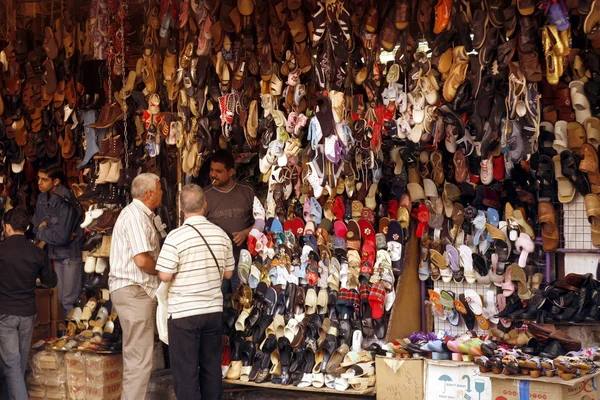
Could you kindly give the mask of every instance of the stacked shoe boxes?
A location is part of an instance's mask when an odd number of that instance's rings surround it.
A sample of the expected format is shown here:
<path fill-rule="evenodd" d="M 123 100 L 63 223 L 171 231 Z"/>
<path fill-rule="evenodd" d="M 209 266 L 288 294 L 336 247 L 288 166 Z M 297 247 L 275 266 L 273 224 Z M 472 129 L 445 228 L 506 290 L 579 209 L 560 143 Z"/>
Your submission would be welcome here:
<path fill-rule="evenodd" d="M 73 352 L 71 353 L 66 353 L 65 358 L 65 364 L 67 379 L 67 386 L 70 398 L 76 400 L 85 399 L 86 387 L 85 362 L 83 353 L 79 352 Z"/>
<path fill-rule="evenodd" d="M 32 374 L 27 378 L 27 383 L 29 398 L 35 400 L 58 399 L 68 399 L 68 394 L 66 384 L 66 379 L 65 370 L 63 362 L 64 357 L 61 353 L 50 351 L 41 351 L 33 355 L 31 360 Z"/>
<path fill-rule="evenodd" d="M 120 354 L 112 355 L 99 355 L 91 353 L 74 352 L 66 354 L 65 359 L 68 392 L 71 399 L 105 400 L 120 399 L 122 388 L 123 367 L 122 362 L 122 357 Z"/>
<path fill-rule="evenodd" d="M 86 386 L 86 399 L 91 400 L 101 400 L 105 399 L 112 400 L 116 400 L 120 399 L 122 390 L 123 370 L 123 363 L 121 354 L 111 355 L 86 354 L 86 375 L 87 379 Z"/>

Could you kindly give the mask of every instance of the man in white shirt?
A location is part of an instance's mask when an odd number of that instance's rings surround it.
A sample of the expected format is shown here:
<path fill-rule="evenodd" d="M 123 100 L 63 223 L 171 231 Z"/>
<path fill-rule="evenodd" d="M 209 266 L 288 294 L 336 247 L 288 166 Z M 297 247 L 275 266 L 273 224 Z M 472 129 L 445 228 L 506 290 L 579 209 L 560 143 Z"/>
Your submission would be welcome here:
<path fill-rule="evenodd" d="M 155 266 L 160 249 L 159 236 L 154 224 L 154 209 L 161 205 L 162 197 L 162 189 L 158 175 L 146 173 L 137 176 L 132 183 L 131 194 L 134 200 L 122 210 L 114 226 L 111 244 L 110 261 L 109 288 L 112 302 L 118 313 L 123 332 L 123 385 L 122 400 L 136 400 L 145 399 L 152 368 L 154 345 L 156 302 L 155 295 L 159 283 Z"/>
<path fill-rule="evenodd" d="M 221 399 L 222 316 L 223 306 L 223 297 L 221 289 L 222 280 L 231 278 L 235 264 L 232 248 L 232 243 L 227 234 L 220 228 L 206 219 L 204 215 L 207 206 L 203 190 L 199 186 L 192 184 L 182 187 L 180 202 L 185 220 L 181 227 L 172 231 L 166 238 L 157 261 L 156 270 L 161 281 L 170 282 L 168 297 L 168 331 L 170 358 L 175 392 L 178 400 L 197 399 Z"/>

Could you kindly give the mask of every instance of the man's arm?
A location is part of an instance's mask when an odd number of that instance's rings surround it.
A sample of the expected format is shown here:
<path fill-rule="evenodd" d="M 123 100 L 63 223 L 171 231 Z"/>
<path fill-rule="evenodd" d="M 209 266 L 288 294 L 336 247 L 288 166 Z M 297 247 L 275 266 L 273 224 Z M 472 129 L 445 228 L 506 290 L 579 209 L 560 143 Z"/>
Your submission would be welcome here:
<path fill-rule="evenodd" d="M 237 246 L 242 246 L 246 241 L 250 232 L 253 228 L 254 226 L 248 228 L 241 231 L 232 233 L 233 239 L 233 240 Z"/>
<path fill-rule="evenodd" d="M 160 281 L 165 282 L 170 282 L 172 279 L 174 274 L 158 271 L 158 277 Z"/>
<path fill-rule="evenodd" d="M 223 279 L 231 279 L 233 275 L 233 271 L 225 271 L 223 275 Z"/>
<path fill-rule="evenodd" d="M 223 279 L 231 279 L 235 266 L 235 260 L 233 254 L 232 242 L 224 232 L 223 234 L 223 238 L 226 249 L 225 252 L 225 260 L 224 266 Z"/>
<path fill-rule="evenodd" d="M 146 252 L 135 255 L 133 260 L 137 267 L 141 269 L 142 271 L 151 275 L 157 275 L 156 266 L 156 260 L 153 259 L 148 252 Z"/>
<path fill-rule="evenodd" d="M 51 226 L 43 223 L 37 226 L 37 239 L 38 239 L 48 244 L 56 246 L 64 246 L 70 243 L 72 239 L 72 228 L 75 224 L 76 220 L 78 217 L 77 211 L 73 207 L 62 201 L 58 214 L 59 214 L 57 224 Z"/>
<path fill-rule="evenodd" d="M 170 233 L 165 240 L 157 261 L 156 265 L 156 269 L 158 273 L 158 277 L 160 281 L 167 282 L 171 282 L 174 276 L 178 271 L 179 254 L 176 246 L 171 244 L 171 239 L 172 237 Z"/>
<path fill-rule="evenodd" d="M 56 272 L 52 269 L 51 261 L 44 251 L 42 266 L 39 273 L 40 281 L 43 286 L 49 288 L 57 286 L 57 277 Z"/>

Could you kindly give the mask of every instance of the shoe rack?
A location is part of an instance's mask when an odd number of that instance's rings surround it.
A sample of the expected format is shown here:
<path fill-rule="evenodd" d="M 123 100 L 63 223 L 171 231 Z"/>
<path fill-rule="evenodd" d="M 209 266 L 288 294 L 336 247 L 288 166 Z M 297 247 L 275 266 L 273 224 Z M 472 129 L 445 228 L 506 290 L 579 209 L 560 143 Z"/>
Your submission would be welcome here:
<path fill-rule="evenodd" d="M 469 284 L 465 281 L 458 283 L 453 282 L 445 283 L 441 279 L 436 281 L 429 280 L 425 282 L 426 289 L 444 290 L 454 292 L 457 297 L 467 289 L 471 289 L 476 291 L 481 296 L 484 309 L 488 306 L 486 296 L 486 292 L 490 290 L 500 294 L 502 291 L 493 284 L 486 286 L 478 283 L 474 284 Z M 540 240 L 535 240 L 536 250 L 528 255 L 528 270 L 531 274 L 538 273 L 544 274 L 545 278 L 544 282 L 548 282 L 546 275 L 548 258 L 542 248 Z M 461 316 L 457 326 L 450 324 L 448 320 L 442 320 L 433 316 L 434 322 L 434 327 L 433 332 L 444 331 L 454 335 L 463 333 L 468 330 Z M 478 334 L 486 333 L 476 322 L 474 329 Z M 515 325 L 521 325 L 523 321 L 518 319 L 513 321 Z M 496 324 L 490 323 L 490 327 L 496 327 Z"/>

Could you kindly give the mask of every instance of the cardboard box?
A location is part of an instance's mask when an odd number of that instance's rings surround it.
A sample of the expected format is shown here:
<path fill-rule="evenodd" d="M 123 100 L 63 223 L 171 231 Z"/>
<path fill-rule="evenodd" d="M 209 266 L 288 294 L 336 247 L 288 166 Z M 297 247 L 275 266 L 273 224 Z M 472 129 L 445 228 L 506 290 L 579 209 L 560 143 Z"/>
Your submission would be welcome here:
<path fill-rule="evenodd" d="M 122 368 L 117 368 L 113 370 L 101 371 L 92 371 L 88 367 L 86 376 L 88 385 L 92 384 L 96 386 L 102 385 L 106 385 L 110 383 L 122 382 L 123 377 L 122 375 L 123 371 Z"/>
<path fill-rule="evenodd" d="M 596 400 L 600 398 L 599 390 L 600 384 L 600 372 L 595 374 L 580 377 L 566 382 L 559 377 L 546 378 L 548 377 L 533 378 L 526 376 L 514 376 L 496 375 L 484 374 L 491 377 L 492 383 L 493 400 L 523 400 L 527 399 L 546 400 Z"/>
<path fill-rule="evenodd" d="M 33 329 L 32 338 L 31 343 L 33 344 L 41 340 L 47 339 L 47 338 L 51 337 L 50 333 L 51 329 L 51 324 L 49 321 L 48 323 L 42 324 L 36 324 Z"/>
<path fill-rule="evenodd" d="M 61 305 L 59 299 L 58 294 L 58 290 L 56 287 L 52 289 L 52 293 L 50 303 L 50 315 L 52 320 L 63 320 L 65 319 L 64 310 Z"/>
<path fill-rule="evenodd" d="M 123 363 L 122 354 L 106 355 L 100 355 L 91 353 L 86 355 L 85 362 L 87 369 L 90 373 L 95 373 L 99 372 L 112 371 L 116 369 L 122 370 Z"/>
<path fill-rule="evenodd" d="M 492 400 L 492 384 L 490 378 L 481 374 L 478 367 L 473 362 L 442 361 L 434 360 L 425 360 L 425 400 Z"/>
<path fill-rule="evenodd" d="M 122 382 L 113 383 L 104 385 L 98 385 L 88 384 L 86 388 L 86 393 L 87 399 L 106 399 L 119 398 L 122 392 Z"/>
<path fill-rule="evenodd" d="M 391 358 L 380 356 L 376 356 L 376 371 L 377 375 L 376 390 L 378 400 L 422 400 L 424 397 L 424 377 L 423 373 L 424 363 L 424 359 L 407 359 Z"/>
<path fill-rule="evenodd" d="M 36 325 L 42 324 L 46 324 L 50 323 L 51 319 L 51 301 L 52 293 L 53 289 L 36 289 L 35 291 L 36 299 L 35 297 L 36 307 Z"/>

